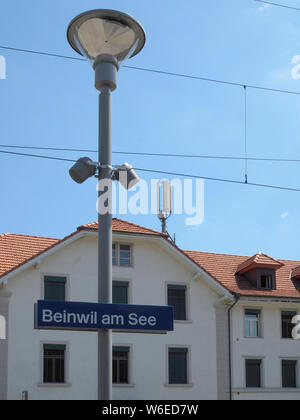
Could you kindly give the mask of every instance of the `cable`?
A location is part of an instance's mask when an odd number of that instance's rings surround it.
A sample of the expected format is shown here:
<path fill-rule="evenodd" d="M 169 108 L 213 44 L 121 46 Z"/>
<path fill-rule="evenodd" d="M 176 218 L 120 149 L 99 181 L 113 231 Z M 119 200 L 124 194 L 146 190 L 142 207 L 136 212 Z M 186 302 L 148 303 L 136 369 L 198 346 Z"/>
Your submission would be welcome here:
<path fill-rule="evenodd" d="M 165 75 L 176 77 L 189 78 L 187 79 L 199 80 L 218 84 L 229 85 L 233 86 L 242 87 L 246 86 L 248 88 L 272 92 L 294 95 L 300 95 L 300 92 L 273 88 L 263 87 L 265 86 L 250 85 L 243 83 L 233 82 L 198 76 L 195 76 L 186 74 L 170 72 L 153 69 L 146 68 L 133 66 L 123 65 L 124 68 L 126 68 L 139 71 L 148 72 Z M 0 49 L 4 49 L 14 51 L 53 57 L 73 60 L 82 61 L 86 61 L 85 59 L 74 57 L 44 52 L 15 48 L 0 45 Z"/>
<path fill-rule="evenodd" d="M 0 147 L 7 148 L 26 149 L 39 150 L 58 151 L 77 152 L 83 152 L 96 153 L 99 151 L 89 149 L 85 149 L 67 148 L 60 148 L 50 147 L 32 146 L 12 145 L 5 145 L 0 144 Z"/>
<path fill-rule="evenodd" d="M 261 187 L 274 189 L 281 190 L 300 192 L 300 189 L 293 188 L 289 187 L 276 186 L 272 185 L 255 183 L 246 183 L 242 181 L 237 181 L 235 180 L 218 178 L 208 177 L 198 175 L 188 174 L 158 170 L 141 168 L 134 167 L 133 169 L 141 172 L 161 174 L 168 175 L 183 177 L 189 178 L 200 179 L 219 182 L 232 183 L 242 185 L 248 185 L 257 187 Z M 41 155 L 28 154 L 13 152 L 4 151 L 0 150 L 0 152 L 5 154 L 30 157 L 46 159 L 62 161 L 71 162 L 76 162 L 76 160 L 60 158 L 58 157 L 53 157 Z"/>
<path fill-rule="evenodd" d="M 300 92 L 295 91 L 291 91 L 285 90 L 254 85 L 250 85 L 242 83 L 226 81 L 198 76 L 194 76 L 185 74 L 169 72 L 158 70 L 150 69 L 139 67 L 128 66 L 124 65 L 123 67 L 136 70 L 149 72 L 178 77 L 181 77 L 191 79 L 198 80 L 215 83 L 219 84 L 230 85 L 239 87 L 243 87 L 245 86 L 252 89 L 261 90 L 280 93 L 295 95 L 300 95 Z"/>
<path fill-rule="evenodd" d="M 145 172 L 169 175 L 190 178 L 201 179 L 205 180 L 221 182 L 231 183 L 243 185 L 248 185 L 257 187 L 261 187 L 275 189 L 284 190 L 289 191 L 300 192 L 300 189 L 295 188 L 278 186 L 266 184 L 253 183 L 233 180 L 227 179 L 208 177 L 189 174 L 185 174 L 181 173 L 171 172 L 156 170 L 154 170 L 139 168 L 134 167 L 134 169 L 141 172 Z"/>
<path fill-rule="evenodd" d="M 38 158 L 55 160 L 60 161 L 72 162 L 76 162 L 76 160 L 62 158 L 46 156 L 41 155 L 27 154 L 14 152 L 4 151 L 0 150 L 0 153 L 8 154 L 13 155 L 23 156 L 32 157 Z"/>
<path fill-rule="evenodd" d="M 136 156 L 163 157 L 188 158 L 205 159 L 228 160 L 245 160 L 245 157 L 223 156 L 200 155 L 178 154 L 159 153 L 145 152 L 118 151 L 113 151 L 112 154 Z M 0 144 L 0 147 L 5 148 L 27 149 L 38 150 L 58 151 L 71 152 L 97 153 L 97 150 L 89 149 L 65 148 L 46 147 L 32 146 L 8 145 Z M 247 161 L 264 161 L 275 162 L 296 163 L 300 163 L 300 159 L 269 158 L 247 157 Z"/>
<path fill-rule="evenodd" d="M 297 8 L 281 4 L 271 2 L 262 0 L 254 0 L 254 1 L 270 5 L 274 6 L 279 7 L 285 8 L 293 10 L 300 11 L 300 8 Z"/>
<path fill-rule="evenodd" d="M 62 55 L 51 53 L 44 52 L 31 50 L 16 48 L 4 46 L 0 46 L 1 49 L 4 49 L 14 51 L 27 53 L 41 55 L 54 57 L 59 58 L 74 60 L 81 61 L 87 61 L 83 58 L 75 57 Z"/>

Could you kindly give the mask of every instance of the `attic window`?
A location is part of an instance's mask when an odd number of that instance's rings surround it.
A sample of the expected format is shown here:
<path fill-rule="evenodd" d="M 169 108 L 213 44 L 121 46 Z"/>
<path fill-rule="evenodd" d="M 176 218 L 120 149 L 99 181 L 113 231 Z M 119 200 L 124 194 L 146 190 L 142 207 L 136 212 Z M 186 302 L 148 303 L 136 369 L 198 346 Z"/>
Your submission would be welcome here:
<path fill-rule="evenodd" d="M 273 276 L 271 274 L 267 275 L 263 274 L 265 275 L 260 275 L 260 288 L 266 290 L 272 290 L 273 286 Z"/>

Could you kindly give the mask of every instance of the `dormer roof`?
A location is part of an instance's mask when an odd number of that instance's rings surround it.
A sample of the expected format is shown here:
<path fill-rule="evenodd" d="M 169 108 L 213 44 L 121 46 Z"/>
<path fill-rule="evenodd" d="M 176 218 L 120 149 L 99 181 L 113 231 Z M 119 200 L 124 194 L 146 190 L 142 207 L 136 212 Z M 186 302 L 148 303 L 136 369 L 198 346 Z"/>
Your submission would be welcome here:
<path fill-rule="evenodd" d="M 277 270 L 283 266 L 283 264 L 277 260 L 267 255 L 262 253 L 258 253 L 253 256 L 237 266 L 236 274 L 242 275 L 243 274 L 251 270 L 259 268 L 272 269 Z"/>
<path fill-rule="evenodd" d="M 300 265 L 296 267 L 291 271 L 291 279 L 300 279 Z"/>

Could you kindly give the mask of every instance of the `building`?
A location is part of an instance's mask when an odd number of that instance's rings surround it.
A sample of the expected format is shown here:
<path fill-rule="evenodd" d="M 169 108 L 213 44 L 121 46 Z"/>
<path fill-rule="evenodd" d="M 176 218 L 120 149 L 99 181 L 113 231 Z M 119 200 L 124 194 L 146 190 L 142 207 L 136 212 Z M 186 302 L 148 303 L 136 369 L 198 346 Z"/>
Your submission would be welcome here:
<path fill-rule="evenodd" d="M 260 253 L 250 258 L 241 256 L 188 252 L 188 255 L 214 278 L 218 280 L 235 295 L 235 302 L 233 307 L 229 309 L 231 324 L 229 331 L 230 352 L 231 356 L 229 366 L 231 381 L 231 397 L 235 400 L 300 400 L 300 340 L 292 339 L 292 331 L 295 326 L 292 322 L 294 316 L 300 314 L 300 278 L 299 261 L 275 260 L 266 255 Z"/>
<path fill-rule="evenodd" d="M 293 314 L 300 313 L 300 284 L 298 268 L 300 261 L 278 261 L 260 253 L 253 258 L 181 250 L 159 232 L 114 218 L 113 223 L 113 302 L 152 305 L 173 305 L 175 314 L 175 330 L 165 335 L 113 333 L 113 398 L 122 400 L 149 399 L 165 400 L 234 399 L 300 399 L 300 341 L 291 339 Z M 11 234 L 0 235 L 0 314 L 6 318 L 7 340 L 0 340 L 0 399 L 21 399 L 25 391 L 30 399 L 97 399 L 97 335 L 93 332 L 34 330 L 34 303 L 40 299 L 97 302 L 97 222 L 79 227 L 74 233 L 62 240 Z"/>

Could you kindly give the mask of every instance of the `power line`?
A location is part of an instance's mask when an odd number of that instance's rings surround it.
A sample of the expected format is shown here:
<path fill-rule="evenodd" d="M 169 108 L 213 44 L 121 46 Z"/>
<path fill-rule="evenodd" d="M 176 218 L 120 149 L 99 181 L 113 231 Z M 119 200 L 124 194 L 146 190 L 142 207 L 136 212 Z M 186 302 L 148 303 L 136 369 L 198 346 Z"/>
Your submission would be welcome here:
<path fill-rule="evenodd" d="M 190 178 L 200 179 L 212 181 L 231 183 L 243 185 L 248 185 L 257 187 L 261 187 L 289 191 L 300 192 L 300 189 L 293 188 L 289 187 L 275 186 L 276 185 L 263 184 L 239 181 L 227 179 L 208 177 L 189 174 L 178 173 L 176 172 L 171 172 L 156 170 L 152 170 L 134 167 L 135 170 L 142 172 L 146 172 L 176 176 Z"/>
<path fill-rule="evenodd" d="M 247 185 L 266 188 L 296 192 L 300 192 L 300 189 L 295 188 L 278 186 L 266 184 L 252 183 L 247 183 L 240 181 L 229 179 L 216 178 L 197 175 L 166 171 L 160 170 L 140 168 L 134 167 L 135 170 L 142 172 L 160 174 L 169 175 L 188 178 L 201 179 L 211 181 L 236 184 L 243 185 Z M 41 155 L 27 154 L 23 153 L 11 152 L 0 150 L 0 153 L 25 157 L 30 157 L 46 159 L 61 161 L 72 162 L 76 162 L 76 160 Z"/>
<path fill-rule="evenodd" d="M 22 52 L 32 54 L 41 55 L 59 58 L 74 60 L 79 61 L 86 61 L 84 58 L 68 56 L 45 52 L 38 51 L 25 49 L 16 48 L 4 46 L 0 46 L 1 49 L 4 49 L 18 52 Z"/>
<path fill-rule="evenodd" d="M 119 155 L 140 156 L 159 157 L 182 158 L 208 159 L 225 160 L 245 160 L 245 157 L 227 156 L 198 155 L 186 154 L 178 154 L 146 152 L 119 151 L 114 151 L 111 153 Z M 0 147 L 5 148 L 22 149 L 56 151 L 71 152 L 94 153 L 98 153 L 98 150 L 89 149 L 69 148 L 42 147 L 38 146 L 32 146 L 10 145 L 0 144 Z M 300 159 L 269 158 L 251 157 L 247 156 L 247 161 L 262 161 L 292 163 L 300 163 Z"/>
<path fill-rule="evenodd" d="M 300 92 L 296 91 L 286 90 L 266 87 L 264 86 L 253 85 L 242 83 L 216 79 L 179 73 L 165 71 L 140 67 L 124 65 L 122 67 L 126 68 L 139 71 L 148 72 L 170 76 L 190 79 L 204 81 L 212 83 L 242 87 L 246 86 L 248 88 L 265 91 L 279 93 L 294 95 L 300 95 Z M 9 47 L 0 45 L 0 49 L 4 49 L 13 51 L 54 57 L 58 58 L 74 60 L 79 61 L 87 61 L 84 59 L 75 57 L 56 54 L 45 52 L 24 49 L 16 48 Z"/>
<path fill-rule="evenodd" d="M 29 154 L 13 152 L 6 151 L 0 150 L 0 153 L 12 155 L 22 156 L 38 158 L 44 159 L 48 159 L 60 161 L 72 162 L 76 162 L 76 160 L 68 159 L 63 158 L 46 156 L 40 155 Z"/>
<path fill-rule="evenodd" d="M 293 10 L 300 11 L 300 8 L 296 8 L 291 6 L 283 5 L 284 4 L 275 3 L 267 1 L 261 0 L 254 0 L 257 2 L 270 5 L 274 6 L 279 7 L 285 8 Z"/>

